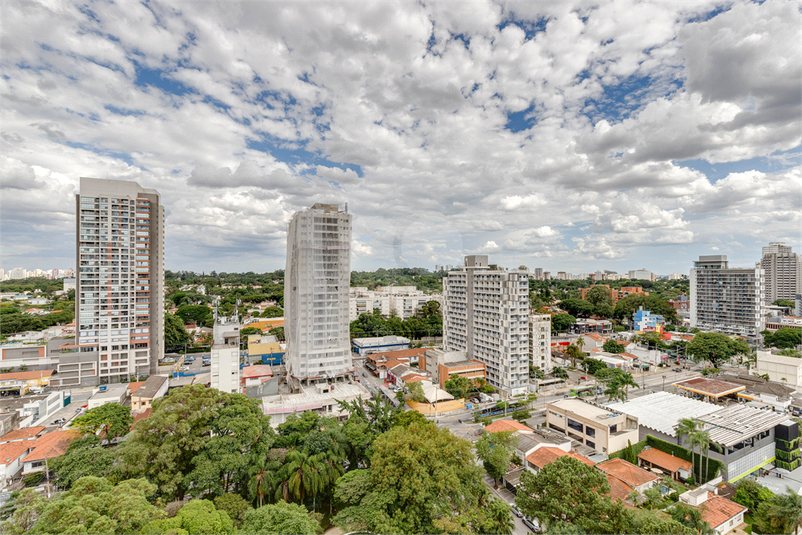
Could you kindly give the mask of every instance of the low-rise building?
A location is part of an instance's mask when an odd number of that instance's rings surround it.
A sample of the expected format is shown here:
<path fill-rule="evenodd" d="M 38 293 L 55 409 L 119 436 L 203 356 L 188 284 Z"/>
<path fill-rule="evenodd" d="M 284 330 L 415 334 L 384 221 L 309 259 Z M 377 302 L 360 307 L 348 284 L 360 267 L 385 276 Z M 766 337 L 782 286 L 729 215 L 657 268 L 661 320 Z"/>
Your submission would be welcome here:
<path fill-rule="evenodd" d="M 250 398 L 261 398 L 278 394 L 279 390 L 280 377 L 273 375 L 272 368 L 268 365 L 252 365 L 242 369 L 242 392 Z"/>
<path fill-rule="evenodd" d="M 662 333 L 666 321 L 664 316 L 657 314 L 652 315 L 650 310 L 643 310 L 643 306 L 633 314 L 633 330 L 637 332 L 658 332 Z"/>
<path fill-rule="evenodd" d="M 562 432 L 601 453 L 608 454 L 621 450 L 627 446 L 629 441 L 633 443 L 638 442 L 638 422 L 637 418 L 612 409 L 583 400 L 573 398 L 560 400 L 547 404 L 546 419 L 547 426 Z"/>
<path fill-rule="evenodd" d="M 23 371 L 4 373 L 0 374 L 0 391 L 20 395 L 28 394 L 33 389 L 42 389 L 50 384 L 50 379 L 54 372 L 53 368 L 43 370 Z"/>
<path fill-rule="evenodd" d="M 638 455 L 640 466 L 650 469 L 657 469 L 669 475 L 675 480 L 687 480 L 692 474 L 693 467 L 692 463 L 670 454 L 647 445 Z"/>
<path fill-rule="evenodd" d="M 440 388 L 444 388 L 445 382 L 448 381 L 452 374 L 467 378 L 474 380 L 486 378 L 486 366 L 482 361 L 468 359 L 462 351 L 444 351 L 440 349 L 429 349 L 424 355 L 419 358 L 419 369 L 424 370 L 431 376 L 432 381 L 439 384 Z"/>
<path fill-rule="evenodd" d="M 23 460 L 23 475 L 44 471 L 48 463 L 64 454 L 71 443 L 81 435 L 79 431 L 70 429 L 53 431 L 42 436 L 33 441 L 31 450 Z"/>
<path fill-rule="evenodd" d="M 639 467 L 625 460 L 618 458 L 614 458 L 596 465 L 596 468 L 608 475 L 613 476 L 621 481 L 640 494 L 653 487 L 659 480 L 658 476 Z"/>
<path fill-rule="evenodd" d="M 275 335 L 257 335 L 248 335 L 248 359 L 250 363 L 261 362 L 262 364 L 275 366 L 283 364 L 286 351 L 286 344 L 281 343 Z"/>
<path fill-rule="evenodd" d="M 283 393 L 262 398 L 262 405 L 264 413 L 271 417 L 270 422 L 271 426 L 275 427 L 286 421 L 287 417 L 292 414 L 299 415 L 307 410 L 316 412 L 324 416 L 331 416 L 340 419 L 347 418 L 348 413 L 341 410 L 339 403 L 341 401 L 348 403 L 361 398 L 363 400 L 371 398 L 371 394 L 366 388 L 359 384 L 338 383 L 334 384 L 322 383 L 316 383 L 312 385 L 299 385 L 299 392 L 286 394 Z"/>
<path fill-rule="evenodd" d="M 114 402 L 122 404 L 126 399 L 128 395 L 128 383 L 116 384 L 102 385 L 94 389 L 93 393 L 88 402 L 88 410 L 99 407 L 105 404 Z"/>
<path fill-rule="evenodd" d="M 408 349 L 410 343 L 410 339 L 399 336 L 383 336 L 385 337 L 355 338 L 352 341 L 352 351 L 358 355 L 364 356 L 368 354 Z"/>
<path fill-rule="evenodd" d="M 146 410 L 151 408 L 154 400 L 164 396 L 168 390 L 168 376 L 151 375 L 147 379 L 131 396 L 131 405 L 132 411 L 137 412 Z"/>
<path fill-rule="evenodd" d="M 703 520 L 708 523 L 717 535 L 725 535 L 744 523 L 744 518 L 747 508 L 728 499 L 709 491 L 707 486 L 702 486 L 684 493 L 679 498 L 681 502 L 699 509 Z"/>
<path fill-rule="evenodd" d="M 784 383 L 798 391 L 802 391 L 802 359 L 773 354 L 769 351 L 757 351 L 756 360 L 756 372 L 761 375 L 768 374 L 770 381 L 780 382 Z"/>
<path fill-rule="evenodd" d="M 0 490 L 6 490 L 10 485 L 13 479 L 21 470 L 23 466 L 23 461 L 29 452 L 34 440 L 23 440 L 19 441 L 13 441 L 0 444 Z"/>

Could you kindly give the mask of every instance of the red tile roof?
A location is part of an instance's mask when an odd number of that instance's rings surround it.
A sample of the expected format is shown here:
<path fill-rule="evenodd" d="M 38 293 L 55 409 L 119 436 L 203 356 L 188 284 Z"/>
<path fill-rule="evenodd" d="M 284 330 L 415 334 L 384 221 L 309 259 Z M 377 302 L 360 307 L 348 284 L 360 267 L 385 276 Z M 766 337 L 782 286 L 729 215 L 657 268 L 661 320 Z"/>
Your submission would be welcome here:
<path fill-rule="evenodd" d="M 407 375 L 401 378 L 404 383 L 412 383 L 420 381 L 427 380 L 427 378 L 423 376 L 419 375 L 415 375 L 407 374 Z"/>
<path fill-rule="evenodd" d="M 680 469 L 682 469 L 690 472 L 692 468 L 692 463 L 684 460 L 662 451 L 654 448 L 650 448 L 642 451 L 638 456 L 638 458 L 648 462 L 660 468 L 673 473 Z"/>
<path fill-rule="evenodd" d="M 614 476 L 621 480 L 633 488 L 658 479 L 657 476 L 623 459 L 614 458 L 597 465 L 597 468 L 606 473 Z"/>
<path fill-rule="evenodd" d="M 42 378 L 49 378 L 54 372 L 53 368 L 48 370 L 26 371 L 13 372 L 0 374 L 0 381 L 11 380 L 26 380 Z"/>
<path fill-rule="evenodd" d="M 620 499 L 622 501 L 626 501 L 627 497 L 634 489 L 613 475 L 605 474 L 609 483 L 611 488 L 610 495 L 614 500 Z"/>
<path fill-rule="evenodd" d="M 37 426 L 35 427 L 27 427 L 13 430 L 0 437 L 0 443 L 18 440 L 34 438 L 47 428 L 44 426 Z"/>
<path fill-rule="evenodd" d="M 747 510 L 747 508 L 721 496 L 708 492 L 708 499 L 701 505 L 702 519 L 708 523 L 714 529 L 715 529 L 739 514 Z"/>
<path fill-rule="evenodd" d="M 35 461 L 59 457 L 65 453 L 70 443 L 79 438 L 80 434 L 77 430 L 58 430 L 46 434 L 36 439 L 33 445 L 33 450 L 25 459 L 26 462 L 31 461 Z"/>
<path fill-rule="evenodd" d="M 252 365 L 242 369 L 242 375 L 243 379 L 255 378 L 268 376 L 272 376 L 272 369 L 270 365 Z"/>
<path fill-rule="evenodd" d="M 132 395 L 136 393 L 142 385 L 144 385 L 145 381 L 139 381 L 137 382 L 132 382 L 128 384 L 129 393 Z"/>
<path fill-rule="evenodd" d="M 534 432 L 531 428 L 521 423 L 514 420 L 499 419 L 487 426 L 484 430 L 485 432 L 489 433 L 505 431 L 519 431 Z"/>
<path fill-rule="evenodd" d="M 573 452 L 566 452 L 557 447 L 543 446 L 526 457 L 526 460 L 538 468 L 541 469 L 558 458 L 565 456 L 570 456 L 590 466 L 595 466 L 594 462 Z"/>
<path fill-rule="evenodd" d="M 11 442 L 0 445 L 0 465 L 4 465 L 9 464 L 33 447 L 35 440 L 30 439 L 26 440 Z"/>
<path fill-rule="evenodd" d="M 374 354 L 377 356 L 383 356 L 388 359 L 409 358 L 417 356 L 421 356 L 428 350 L 433 348 L 430 347 L 425 347 L 421 348 L 417 348 L 398 350 L 381 352 Z"/>

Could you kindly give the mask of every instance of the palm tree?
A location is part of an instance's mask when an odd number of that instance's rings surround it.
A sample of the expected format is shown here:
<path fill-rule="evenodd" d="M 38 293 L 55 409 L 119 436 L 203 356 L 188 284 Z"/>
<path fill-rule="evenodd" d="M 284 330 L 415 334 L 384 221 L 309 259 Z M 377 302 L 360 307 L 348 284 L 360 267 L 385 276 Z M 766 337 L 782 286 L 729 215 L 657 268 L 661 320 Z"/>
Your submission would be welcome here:
<path fill-rule="evenodd" d="M 710 438 L 709 432 L 703 430 L 701 423 L 697 419 L 698 425 L 697 430 L 690 435 L 689 438 L 691 445 L 699 447 L 700 455 L 699 480 L 698 481 L 699 484 L 703 483 L 702 470 L 702 466 L 705 453 L 708 453 L 708 468 L 709 466 L 709 460 Z M 705 476 L 708 474 L 705 471 Z"/>
<path fill-rule="evenodd" d="M 672 519 L 687 527 L 694 529 L 698 535 L 712 535 L 716 533 L 707 522 L 702 519 L 702 509 L 679 502 L 671 508 L 670 513 Z"/>
<path fill-rule="evenodd" d="M 276 464 L 268 459 L 267 454 L 263 454 L 255 458 L 253 464 L 249 470 L 249 478 L 248 489 L 252 500 L 257 499 L 260 508 L 263 504 L 265 495 L 269 492 L 275 482 L 275 473 L 272 469 L 271 464 Z"/>
<path fill-rule="evenodd" d="M 581 335 L 576 341 L 575 343 L 577 347 L 582 351 L 585 345 L 585 341 L 583 337 Z"/>
<path fill-rule="evenodd" d="M 768 525 L 763 527 L 763 532 L 792 533 L 797 534 L 802 526 L 802 496 L 798 495 L 791 489 L 787 487 L 785 493 L 777 495 L 767 502 L 764 502 L 759 508 L 759 514 Z M 767 530 L 768 526 L 772 529 Z"/>
<path fill-rule="evenodd" d="M 679 421 L 676 430 L 680 447 L 682 444 L 682 438 L 686 435 L 689 439 L 689 445 L 691 446 L 692 460 L 693 466 L 695 470 L 695 458 L 694 453 L 695 447 L 695 443 L 691 441 L 692 434 L 695 434 L 699 427 L 700 422 L 698 420 L 691 418 L 684 418 Z"/>

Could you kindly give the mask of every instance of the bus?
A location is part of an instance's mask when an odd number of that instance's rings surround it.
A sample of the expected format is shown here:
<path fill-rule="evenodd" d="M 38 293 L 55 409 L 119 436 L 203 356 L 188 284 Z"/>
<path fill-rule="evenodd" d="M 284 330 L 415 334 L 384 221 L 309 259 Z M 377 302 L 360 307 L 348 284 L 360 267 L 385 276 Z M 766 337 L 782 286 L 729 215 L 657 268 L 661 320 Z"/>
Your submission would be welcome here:
<path fill-rule="evenodd" d="M 596 385 L 587 385 L 585 386 L 572 387 L 570 390 L 569 397 L 588 397 L 596 395 L 601 393 L 602 389 Z"/>

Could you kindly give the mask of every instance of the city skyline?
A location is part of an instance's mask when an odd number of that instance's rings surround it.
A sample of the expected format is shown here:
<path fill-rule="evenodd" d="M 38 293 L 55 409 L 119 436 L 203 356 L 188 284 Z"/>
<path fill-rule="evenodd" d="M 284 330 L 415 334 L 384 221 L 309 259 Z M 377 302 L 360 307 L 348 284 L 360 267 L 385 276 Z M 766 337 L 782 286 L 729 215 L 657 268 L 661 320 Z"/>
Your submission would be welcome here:
<path fill-rule="evenodd" d="M 802 17 L 795 3 L 776 0 L 762 3 L 602 4 L 479 2 L 468 4 L 225 4 L 191 3 L 176 9 L 161 3 L 92 6 L 5 3 L 3 69 L 1 238 L 0 265 L 30 268 L 72 264 L 74 204 L 80 176 L 126 180 L 159 190 L 166 206 L 165 267 L 170 270 L 264 272 L 283 267 L 290 215 L 315 203 L 348 203 L 353 217 L 353 269 L 460 264 L 464 255 L 489 253 L 499 264 L 580 273 L 607 269 L 623 273 L 643 266 L 658 274 L 687 273 L 698 255 L 727 254 L 732 265 L 746 267 L 760 260 L 760 248 L 774 241 L 802 250 L 802 156 L 799 89 L 802 61 L 794 44 L 801 40 Z"/>

